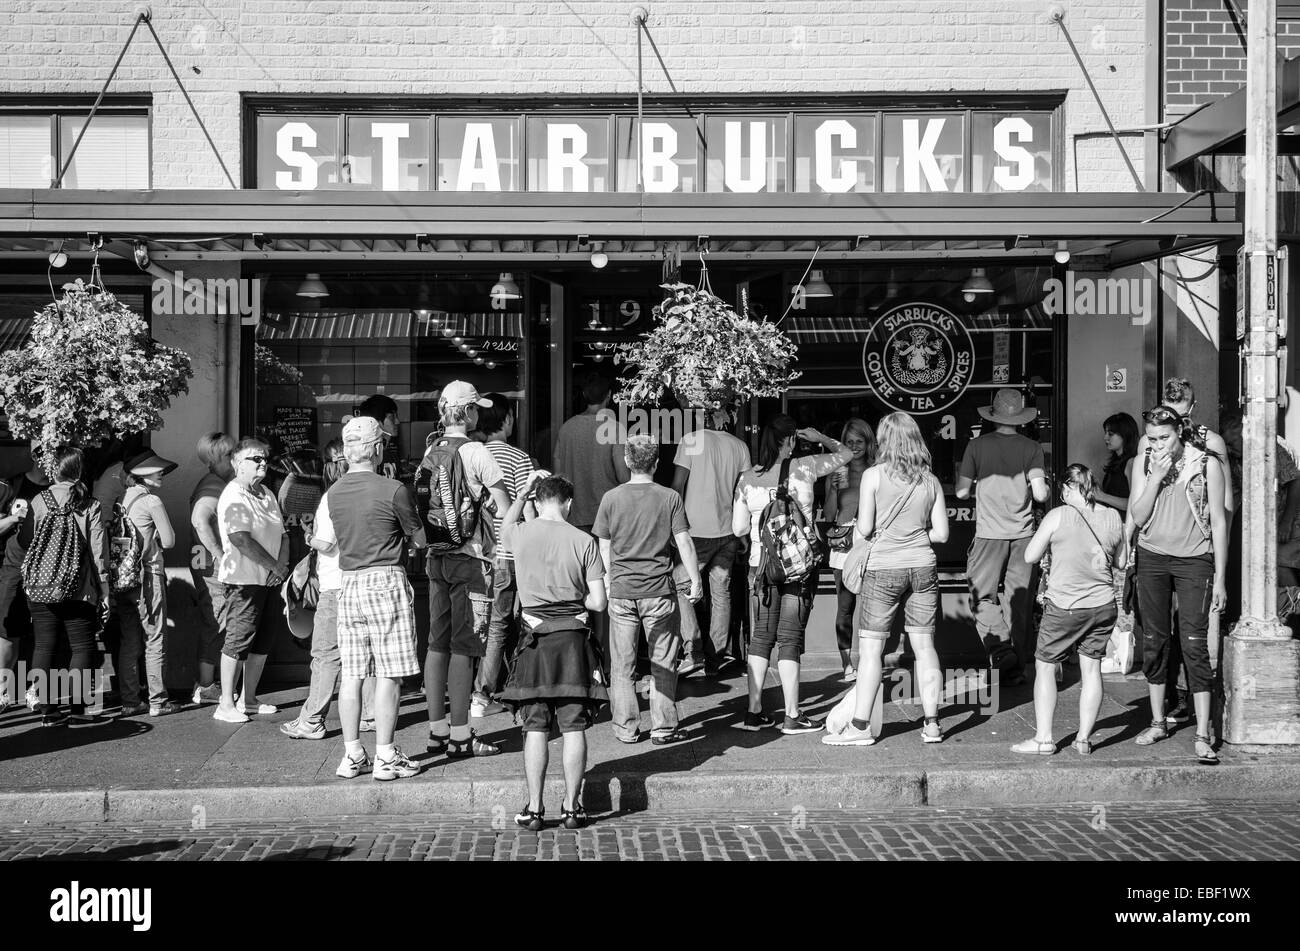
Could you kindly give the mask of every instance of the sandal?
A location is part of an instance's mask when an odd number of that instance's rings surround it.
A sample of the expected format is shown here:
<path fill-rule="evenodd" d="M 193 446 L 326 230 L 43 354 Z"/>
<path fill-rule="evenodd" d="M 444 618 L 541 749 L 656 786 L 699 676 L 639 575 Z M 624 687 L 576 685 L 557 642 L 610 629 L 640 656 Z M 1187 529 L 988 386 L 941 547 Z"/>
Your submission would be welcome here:
<path fill-rule="evenodd" d="M 1135 743 L 1140 746 L 1148 746 L 1165 739 L 1169 738 L 1169 731 L 1163 719 L 1158 721 L 1153 721 L 1150 726 L 1142 731 L 1135 739 Z"/>
<path fill-rule="evenodd" d="M 1090 740 L 1086 739 L 1076 739 L 1072 745 L 1076 752 L 1082 755 L 1091 755 L 1093 752 L 1093 746 Z"/>
<path fill-rule="evenodd" d="M 1033 755 L 1054 755 L 1057 751 L 1056 743 L 1052 742 L 1039 741 L 1035 739 L 1029 739 L 1016 744 L 1010 748 L 1012 752 Z"/>
<path fill-rule="evenodd" d="M 944 737 L 939 722 L 939 718 L 935 717 L 931 718 L 927 717 L 924 721 L 921 737 L 924 743 L 943 743 Z"/>
<path fill-rule="evenodd" d="M 526 802 L 515 817 L 516 824 L 528 831 L 537 832 L 542 830 L 544 826 L 544 817 L 545 811 L 544 806 L 534 812 L 528 808 L 528 804 Z"/>
<path fill-rule="evenodd" d="M 1200 734 L 1195 734 L 1195 751 L 1198 762 L 1204 765 L 1217 765 L 1219 761 L 1218 756 L 1213 747 L 1211 738 Z"/>

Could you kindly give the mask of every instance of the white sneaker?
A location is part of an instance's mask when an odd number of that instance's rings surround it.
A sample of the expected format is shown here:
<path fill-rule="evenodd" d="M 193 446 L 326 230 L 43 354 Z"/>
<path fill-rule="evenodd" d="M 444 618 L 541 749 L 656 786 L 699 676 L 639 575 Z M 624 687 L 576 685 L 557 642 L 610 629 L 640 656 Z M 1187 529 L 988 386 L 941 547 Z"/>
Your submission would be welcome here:
<path fill-rule="evenodd" d="M 337 777 L 348 779 L 354 778 L 371 769 L 371 760 L 363 748 L 360 755 L 360 759 L 355 759 L 345 751 L 343 758 L 336 772 Z"/>
<path fill-rule="evenodd" d="M 856 670 L 850 665 L 846 665 L 843 672 L 842 682 L 847 683 L 852 683 L 856 682 L 857 676 Z"/>
<path fill-rule="evenodd" d="M 221 699 L 221 691 L 220 684 L 215 682 L 207 687 L 196 684 L 192 696 L 192 703 L 196 705 L 216 703 L 219 703 Z"/>
<path fill-rule="evenodd" d="M 399 747 L 394 746 L 392 756 L 387 759 L 377 756 L 374 762 L 373 776 L 375 780 L 386 781 L 402 778 L 410 778 L 419 774 L 420 767 L 403 754 Z"/>
<path fill-rule="evenodd" d="M 822 737 L 821 741 L 824 745 L 839 746 L 865 746 L 874 744 L 876 739 L 869 730 L 859 730 L 850 723 L 843 732 L 836 734 L 828 734 Z"/>
<path fill-rule="evenodd" d="M 272 704 L 266 703 L 260 703 L 255 707 L 249 707 L 242 704 L 242 695 L 235 695 L 234 702 L 237 708 L 241 709 L 244 714 L 249 715 L 269 715 L 278 712 L 278 707 Z"/>
<path fill-rule="evenodd" d="M 242 712 L 237 707 L 231 708 L 218 705 L 213 715 L 214 719 L 222 722 L 233 723 L 245 723 L 250 722 L 250 718 Z"/>

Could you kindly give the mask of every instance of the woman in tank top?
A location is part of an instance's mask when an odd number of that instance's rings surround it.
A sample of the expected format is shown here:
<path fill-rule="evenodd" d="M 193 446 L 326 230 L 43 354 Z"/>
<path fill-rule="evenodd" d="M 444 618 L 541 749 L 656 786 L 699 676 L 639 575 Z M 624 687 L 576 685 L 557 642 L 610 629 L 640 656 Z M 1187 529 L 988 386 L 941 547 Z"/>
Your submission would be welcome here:
<path fill-rule="evenodd" d="M 941 485 L 931 471 L 931 455 L 913 418 L 897 411 L 882 418 L 878 428 L 878 462 L 864 473 L 860 486 L 856 536 L 873 540 L 858 599 L 859 664 L 854 715 L 851 724 L 840 733 L 823 736 L 822 743 L 835 746 L 869 746 L 877 740 L 870 727 L 871 714 L 881 688 L 883 648 L 900 605 L 904 607 L 904 628 L 916 656 L 916 671 L 925 719 L 921 738 L 928 743 L 942 742 L 938 708 L 942 677 L 934 641 L 938 604 L 936 558 L 932 545 L 946 543 L 949 531 L 946 504 Z"/>
<path fill-rule="evenodd" d="M 1046 755 L 1054 754 L 1053 721 L 1057 695 L 1055 666 L 1077 649 L 1082 679 L 1079 706 L 1079 725 L 1073 748 L 1083 756 L 1092 753 L 1090 736 L 1099 714 L 1103 696 L 1101 664 L 1118 616 L 1112 573 L 1126 564 L 1123 527 L 1118 511 L 1099 503 L 1092 473 L 1085 465 L 1073 464 L 1066 469 L 1060 488 L 1062 503 L 1046 515 L 1025 552 L 1025 561 L 1038 564 L 1050 547 L 1051 561 L 1043 616 L 1037 639 L 1034 701 L 1037 731 L 1034 738 L 1010 747 L 1016 753 Z"/>
<path fill-rule="evenodd" d="M 861 479 L 867 469 L 876 461 L 876 439 L 870 425 L 860 418 L 850 418 L 844 425 L 841 438 L 844 444 L 853 454 L 847 465 L 837 470 L 826 478 L 824 514 L 827 520 L 838 526 L 852 526 L 856 520 Z M 836 636 L 844 682 L 854 682 L 857 675 L 852 663 L 853 631 L 857 596 L 844 587 L 841 570 L 848 553 L 846 549 L 838 550 L 833 547 L 829 555 L 829 566 L 833 571 L 837 597 L 837 610 L 835 624 Z M 849 530 L 847 538 L 850 545 L 853 535 Z"/>
<path fill-rule="evenodd" d="M 1103 423 L 1104 441 L 1109 454 L 1104 466 L 1100 487 L 1096 492 L 1096 501 L 1122 512 L 1126 513 L 1131 485 L 1131 476 L 1139 440 L 1139 435 L 1136 422 L 1129 414 L 1121 412 L 1108 417 Z"/>
<path fill-rule="evenodd" d="M 1195 741 L 1196 758 L 1203 763 L 1218 762 L 1210 732 L 1212 669 L 1208 643 L 1209 614 L 1225 606 L 1228 533 L 1224 504 L 1224 474 L 1218 454 L 1206 448 L 1203 435 L 1171 407 L 1162 404 L 1143 414 L 1149 449 L 1133 470 L 1129 515 L 1137 530 L 1135 574 L 1139 613 L 1144 623 L 1144 666 L 1154 720 L 1135 740 L 1143 747 L 1169 737 L 1165 713 L 1166 684 L 1169 670 L 1172 596 L 1177 592 L 1179 641 L 1187 668 L 1197 726 Z"/>

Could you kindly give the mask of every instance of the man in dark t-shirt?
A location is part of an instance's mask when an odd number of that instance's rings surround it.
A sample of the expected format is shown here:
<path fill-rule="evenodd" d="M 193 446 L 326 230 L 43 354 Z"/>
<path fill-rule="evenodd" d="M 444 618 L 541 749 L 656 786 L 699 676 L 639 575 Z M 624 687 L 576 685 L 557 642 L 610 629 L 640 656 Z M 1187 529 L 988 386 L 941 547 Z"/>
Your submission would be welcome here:
<path fill-rule="evenodd" d="M 687 738 L 678 728 L 676 703 L 677 660 L 681 642 L 676 590 L 672 574 L 672 542 L 676 546 L 690 580 L 689 603 L 693 605 L 702 598 L 702 583 L 681 495 L 652 481 L 658 459 L 658 445 L 651 436 L 628 436 L 623 456 L 632 476 L 629 481 L 606 492 L 601 501 L 593 529 L 609 574 L 610 659 L 611 705 L 614 735 L 625 744 L 639 741 L 639 707 L 634 682 L 638 637 L 644 626 L 652 670 L 650 700 L 652 742 L 659 746 Z"/>
<path fill-rule="evenodd" d="M 377 781 L 414 777 L 420 770 L 394 743 L 401 678 L 419 673 L 412 589 L 402 563 L 407 538 L 417 547 L 425 547 L 425 535 L 410 488 L 376 473 L 383 455 L 383 433 L 377 421 L 367 416 L 357 416 L 343 427 L 343 442 L 350 470 L 329 489 L 324 500 L 330 519 L 313 535 L 311 546 L 331 554 L 337 552 L 342 579 L 338 602 L 338 640 L 341 668 L 339 705 L 346 752 L 335 775 L 351 779 L 372 767 L 359 738 L 362 682 L 368 677 L 376 677 L 374 705 L 376 744 L 373 775 Z"/>

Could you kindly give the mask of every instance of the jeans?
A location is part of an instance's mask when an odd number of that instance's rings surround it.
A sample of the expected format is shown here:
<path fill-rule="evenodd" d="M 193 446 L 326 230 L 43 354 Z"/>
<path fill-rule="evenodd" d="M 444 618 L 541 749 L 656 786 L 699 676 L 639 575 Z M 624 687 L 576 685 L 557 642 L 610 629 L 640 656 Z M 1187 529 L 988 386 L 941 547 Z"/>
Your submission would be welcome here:
<path fill-rule="evenodd" d="M 678 604 L 685 663 L 692 664 L 708 660 L 715 662 L 729 654 L 731 611 L 731 573 L 738 547 L 738 541 L 733 535 L 720 538 L 692 538 L 701 575 L 707 577 L 707 597 L 695 606 L 689 600 L 689 580 L 678 578 Z M 709 640 L 703 640 L 701 617 L 707 610 Z"/>
<path fill-rule="evenodd" d="M 837 649 L 846 653 L 851 651 L 855 637 L 854 627 L 858 596 L 846 588 L 843 583 L 842 570 L 837 568 L 833 572 L 837 598 L 835 625 Z"/>
<path fill-rule="evenodd" d="M 976 537 L 968 550 L 967 573 L 977 630 L 991 658 L 1000 660 L 999 666 L 1006 670 L 1021 670 L 1033 654 L 1034 646 L 1031 636 L 1031 622 L 1033 603 L 1032 576 L 1033 566 L 1025 562 L 1024 555 L 1032 536 L 1016 539 L 988 539 Z M 1010 653 L 1014 653 L 1014 669 L 1009 665 Z M 1009 624 L 1003 606 L 1010 606 Z M 999 585 L 1004 591 L 999 599 Z"/>
<path fill-rule="evenodd" d="M 1176 591 L 1178 599 L 1178 640 L 1187 669 L 1190 690 L 1194 693 L 1209 691 L 1213 682 L 1208 644 L 1209 608 L 1213 593 L 1214 560 L 1212 555 L 1189 558 L 1175 558 L 1141 548 L 1138 559 L 1136 573 L 1137 596 L 1143 623 L 1143 670 L 1150 685 L 1166 684 L 1170 664 L 1171 616 L 1171 598 Z"/>
<path fill-rule="evenodd" d="M 757 569 L 751 566 L 749 572 L 751 611 L 752 619 L 748 655 L 769 660 L 774 645 L 778 651 L 778 660 L 799 661 L 804 650 L 804 635 L 811 608 L 815 576 L 805 581 L 754 591 L 754 582 Z"/>
<path fill-rule="evenodd" d="M 155 707 L 166 702 L 164 633 L 166 620 L 166 579 L 164 574 L 146 571 L 142 586 L 115 596 L 120 619 L 121 639 L 119 677 L 121 702 L 125 705 L 140 703 L 139 661 L 143 652 L 145 664 L 149 703 Z"/>
<path fill-rule="evenodd" d="M 639 635 L 644 626 L 651 668 L 650 707 L 652 736 L 670 734 L 678 727 L 678 714 L 675 701 L 677 679 L 676 664 L 681 642 L 676 597 L 669 595 L 634 599 L 614 598 L 609 599 L 610 701 L 614 733 L 620 740 L 632 740 L 638 735 L 640 714 L 634 679 Z"/>
<path fill-rule="evenodd" d="M 489 697 L 494 696 L 501 688 L 505 657 L 511 655 L 508 645 L 518 637 L 518 613 L 519 607 L 514 564 L 513 560 L 502 559 L 497 562 L 494 571 L 493 596 L 488 624 L 485 652 L 475 682 L 475 691 Z"/>
<path fill-rule="evenodd" d="M 84 601 L 71 601 L 54 604 L 30 603 L 35 643 L 32 670 L 43 672 L 45 676 L 36 678 L 36 693 L 39 706 L 57 706 L 61 698 L 50 694 L 49 687 L 50 683 L 67 682 L 66 678 L 50 675 L 55 655 L 61 641 L 65 641 L 71 652 L 69 670 L 83 673 L 80 696 L 75 688 L 70 705 L 75 714 L 84 710 L 91 692 L 90 679 L 93 675 L 96 648 L 95 635 L 98 625 L 97 606 Z"/>
<path fill-rule="evenodd" d="M 338 685 L 341 668 L 338 640 L 338 589 L 320 592 L 313 624 L 312 638 L 309 693 L 299 713 L 299 721 L 305 724 L 323 724 Z M 366 678 L 363 683 L 361 720 L 373 720 L 374 678 Z"/>

